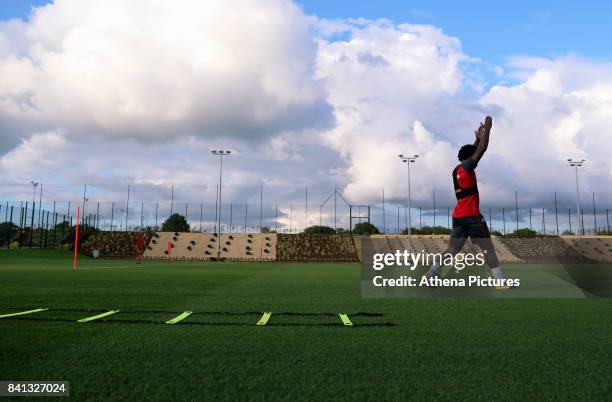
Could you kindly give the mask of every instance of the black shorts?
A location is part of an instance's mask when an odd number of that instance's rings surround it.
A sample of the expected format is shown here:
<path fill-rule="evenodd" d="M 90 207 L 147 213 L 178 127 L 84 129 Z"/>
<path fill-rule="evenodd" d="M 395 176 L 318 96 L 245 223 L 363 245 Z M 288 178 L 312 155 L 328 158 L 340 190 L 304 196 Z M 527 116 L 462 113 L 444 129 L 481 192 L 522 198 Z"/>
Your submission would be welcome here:
<path fill-rule="evenodd" d="M 453 226 L 450 237 L 449 246 L 446 252 L 450 252 L 454 254 L 458 253 L 463 247 L 468 237 L 471 238 L 473 243 L 478 246 L 484 251 L 487 264 L 492 268 L 499 267 L 499 262 L 491 238 L 487 224 L 482 215 L 474 217 L 469 217 L 453 218 Z"/>
<path fill-rule="evenodd" d="M 468 237 L 473 239 L 486 238 L 491 238 L 487 224 L 482 215 L 474 217 L 467 217 L 453 218 L 453 227 L 451 233 L 451 239 L 467 239 Z"/>

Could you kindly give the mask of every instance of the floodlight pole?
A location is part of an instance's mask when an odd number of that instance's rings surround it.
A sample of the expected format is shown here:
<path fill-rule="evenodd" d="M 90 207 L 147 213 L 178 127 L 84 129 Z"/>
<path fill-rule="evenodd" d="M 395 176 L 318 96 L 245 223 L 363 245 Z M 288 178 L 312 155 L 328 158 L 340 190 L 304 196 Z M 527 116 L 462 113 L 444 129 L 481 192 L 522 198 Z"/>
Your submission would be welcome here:
<path fill-rule="evenodd" d="M 81 209 L 82 215 L 81 214 L 82 224 L 80 225 L 84 226 L 85 218 L 85 208 L 86 198 L 87 188 L 87 184 L 84 184 L 83 201 L 83 205 Z"/>
<path fill-rule="evenodd" d="M 39 184 L 38 182 L 30 181 L 30 185 L 31 183 L 33 187 L 33 192 L 32 203 L 33 207 L 35 205 L 35 201 L 36 189 Z M 33 209 L 33 213 L 34 215 L 34 211 Z"/>
<path fill-rule="evenodd" d="M 580 218 L 582 213 L 581 208 L 580 199 L 579 184 L 579 180 L 578 169 L 579 165 L 575 165 L 575 174 L 576 184 L 577 204 L 577 208 L 579 219 L 579 225 L 582 235 L 584 235 L 584 224 Z"/>
<path fill-rule="evenodd" d="M 568 158 L 567 161 L 570 166 L 575 168 L 576 190 L 577 200 L 578 226 L 579 237 L 584 235 L 584 225 L 581 218 L 580 193 L 579 190 L 579 182 L 578 167 L 581 167 L 586 160 L 581 158 L 580 160 L 576 159 Z M 579 241 L 580 256 L 582 257 L 582 243 L 583 242 Z"/>
<path fill-rule="evenodd" d="M 408 195 L 408 232 L 409 248 L 411 245 L 411 181 L 410 164 L 415 162 L 420 155 L 407 156 L 400 154 L 398 156 L 402 162 L 406 163 L 407 167 L 407 173 Z"/>
<path fill-rule="evenodd" d="M 217 231 L 218 235 L 217 242 L 217 259 L 220 260 L 221 256 L 221 225 L 222 193 L 222 176 L 223 160 L 223 156 L 230 156 L 231 151 L 227 150 L 212 150 L 211 152 L 212 154 L 220 157 L 219 182 L 219 194 L 218 198 L 219 204 L 217 218 Z"/>

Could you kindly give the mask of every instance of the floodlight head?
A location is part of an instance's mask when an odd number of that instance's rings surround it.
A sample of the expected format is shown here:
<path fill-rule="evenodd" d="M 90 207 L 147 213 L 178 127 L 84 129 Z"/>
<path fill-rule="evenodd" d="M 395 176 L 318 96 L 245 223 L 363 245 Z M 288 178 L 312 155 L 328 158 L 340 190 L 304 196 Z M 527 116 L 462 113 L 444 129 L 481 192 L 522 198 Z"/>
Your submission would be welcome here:
<path fill-rule="evenodd" d="M 421 155 L 416 154 L 415 153 L 414 158 L 417 158 Z"/>
<path fill-rule="evenodd" d="M 404 155 L 403 154 L 399 154 L 398 157 L 400 158 L 404 158 Z"/>

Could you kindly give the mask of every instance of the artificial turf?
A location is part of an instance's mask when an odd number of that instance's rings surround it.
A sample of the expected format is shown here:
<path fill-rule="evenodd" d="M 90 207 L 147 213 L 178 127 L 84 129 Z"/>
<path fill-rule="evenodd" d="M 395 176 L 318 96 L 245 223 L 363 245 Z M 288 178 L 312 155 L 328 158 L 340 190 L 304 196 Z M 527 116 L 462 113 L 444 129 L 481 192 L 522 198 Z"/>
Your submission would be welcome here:
<path fill-rule="evenodd" d="M 0 380 L 69 380 L 71 398 L 94 400 L 135 399 L 162 400 L 610 400 L 612 370 L 612 301 L 605 299 L 546 299 L 542 300 L 490 299 L 362 299 L 360 295 L 360 267 L 356 264 L 231 263 L 174 263 L 146 262 L 138 267 L 132 261 L 81 259 L 78 272 L 72 271 L 68 252 L 35 250 L 0 251 L 0 314 L 44 306 L 50 310 L 18 318 L 0 319 Z M 77 323 L 78 319 L 109 310 L 122 310 L 103 322 Z M 195 312 L 178 325 L 164 325 L 165 321 L 186 310 Z M 267 326 L 255 326 L 263 311 L 273 312 Z M 355 326 L 343 326 L 337 313 L 348 313 Z M 360 312 L 380 315 L 355 315 Z"/>

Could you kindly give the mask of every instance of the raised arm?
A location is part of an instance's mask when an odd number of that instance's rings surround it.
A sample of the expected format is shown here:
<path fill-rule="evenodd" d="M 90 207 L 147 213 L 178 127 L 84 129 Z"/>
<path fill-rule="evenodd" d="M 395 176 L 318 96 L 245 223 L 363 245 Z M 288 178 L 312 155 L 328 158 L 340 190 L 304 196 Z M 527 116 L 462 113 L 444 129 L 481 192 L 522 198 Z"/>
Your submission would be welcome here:
<path fill-rule="evenodd" d="M 472 156 L 471 159 L 478 163 L 486 151 L 488 147 L 490 133 L 492 125 L 492 118 L 489 116 L 487 116 L 484 123 L 481 124 L 479 128 L 476 132 L 476 140 L 474 144 L 477 147 L 476 150 Z"/>

